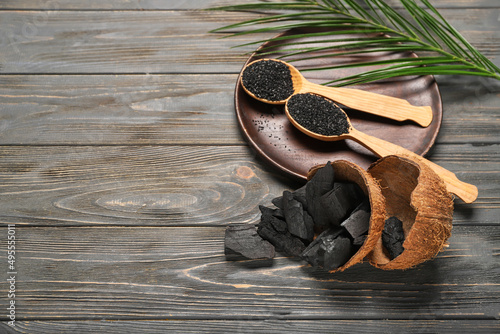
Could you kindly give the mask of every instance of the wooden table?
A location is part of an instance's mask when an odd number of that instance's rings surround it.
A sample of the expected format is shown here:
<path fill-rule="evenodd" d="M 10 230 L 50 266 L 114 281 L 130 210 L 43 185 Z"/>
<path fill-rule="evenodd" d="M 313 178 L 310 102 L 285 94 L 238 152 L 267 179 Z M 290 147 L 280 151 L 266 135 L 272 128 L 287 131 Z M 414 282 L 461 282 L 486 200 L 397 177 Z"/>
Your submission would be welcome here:
<path fill-rule="evenodd" d="M 434 260 L 407 271 L 387 272 L 363 263 L 334 276 L 308 267 L 301 261 L 279 255 L 269 267 L 255 266 L 250 262 L 226 262 L 224 255 L 223 233 L 227 224 L 258 222 L 258 204 L 266 205 L 284 190 L 300 186 L 250 151 L 237 126 L 233 101 L 236 78 L 251 48 L 230 49 L 236 44 L 256 39 L 252 36 L 226 40 L 208 30 L 247 18 L 252 14 L 198 11 L 211 5 L 227 4 L 231 1 L 3 0 L 0 4 L 0 211 L 2 259 L 0 263 L 0 333 L 135 333 L 139 332 L 248 333 L 295 332 L 376 333 L 490 333 L 499 332 L 500 162 L 500 83 L 475 77 L 437 77 L 443 100 L 444 120 L 437 142 L 428 157 L 479 188 L 479 199 L 471 205 L 455 200 L 454 227 L 449 247 Z M 496 0 L 432 0 L 446 18 L 496 64 L 500 65 L 500 2 Z M 16 235 L 14 274 L 8 274 L 7 236 Z M 9 301 L 15 301 L 15 327 L 8 326 Z M 15 277 L 15 297 L 8 297 L 10 275 Z"/>

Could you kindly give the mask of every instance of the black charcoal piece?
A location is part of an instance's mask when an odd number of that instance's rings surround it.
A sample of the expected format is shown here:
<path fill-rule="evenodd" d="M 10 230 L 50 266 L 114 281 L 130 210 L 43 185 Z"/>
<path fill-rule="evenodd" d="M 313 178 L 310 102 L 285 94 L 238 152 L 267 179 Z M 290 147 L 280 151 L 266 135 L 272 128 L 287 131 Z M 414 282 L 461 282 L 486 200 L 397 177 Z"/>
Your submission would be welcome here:
<path fill-rule="evenodd" d="M 359 236 L 355 238 L 354 237 L 353 244 L 354 246 L 361 247 L 364 243 L 367 237 L 367 234 L 364 234 Z"/>
<path fill-rule="evenodd" d="M 304 185 L 304 186 L 292 192 L 294 198 L 298 201 L 303 205 L 304 210 L 307 210 L 306 189 L 306 185 Z M 283 209 L 283 196 L 280 196 L 273 199 L 272 198 L 272 203 L 278 208 Z"/>
<path fill-rule="evenodd" d="M 275 246 L 276 250 L 281 251 L 290 256 L 299 256 L 305 248 L 304 243 L 300 239 L 293 236 L 288 232 L 286 222 L 279 219 L 271 215 L 266 219 L 262 217 L 257 229 L 258 234 L 264 239 L 268 241 Z"/>
<path fill-rule="evenodd" d="M 284 213 L 282 209 L 278 208 L 277 209 L 268 207 L 261 205 L 259 205 L 259 209 L 264 216 L 272 215 L 273 216 L 281 219 L 284 220 Z"/>
<path fill-rule="evenodd" d="M 245 68 L 242 77 L 242 82 L 245 88 L 259 98 L 265 99 L 271 101 L 281 101 L 286 99 L 294 93 L 293 81 L 289 67 L 282 62 L 270 60 L 263 60 L 254 63 Z"/>
<path fill-rule="evenodd" d="M 322 227 L 326 227 L 328 224 L 328 216 L 324 212 L 320 198 L 333 189 L 334 185 L 334 171 L 329 161 L 325 166 L 317 170 L 314 176 L 306 183 L 305 196 L 306 196 L 307 210 L 314 220 L 315 225 Z"/>
<path fill-rule="evenodd" d="M 305 211 L 306 210 L 307 210 L 306 188 L 306 185 L 305 185 L 300 188 L 299 188 L 292 192 L 294 198 L 301 203 Z"/>
<path fill-rule="evenodd" d="M 305 212 L 301 203 L 295 199 L 292 193 L 288 191 L 283 191 L 283 210 L 288 229 L 289 232 L 293 235 L 309 242 L 314 238 L 314 225 L 312 219 L 308 219 L 308 214 Z"/>
<path fill-rule="evenodd" d="M 225 231 L 225 254 L 228 259 L 237 259 L 241 257 L 249 259 L 269 259 L 275 257 L 275 249 L 273 245 L 267 241 L 262 239 L 258 233 L 255 225 L 250 225 L 247 224 L 243 225 L 236 225 L 228 226 Z"/>
<path fill-rule="evenodd" d="M 341 235 L 336 238 L 324 242 L 325 246 L 324 263 L 323 268 L 328 271 L 336 269 L 342 266 L 351 258 L 352 254 L 352 247 L 351 240 L 347 237 Z"/>
<path fill-rule="evenodd" d="M 345 228 L 351 236 L 354 239 L 368 232 L 370 219 L 370 208 L 368 199 L 364 201 L 356 207 L 346 220 L 341 223 L 341 226 Z"/>
<path fill-rule="evenodd" d="M 315 232 L 314 231 L 314 221 L 307 211 L 304 211 L 303 216 L 304 214 L 304 222 L 306 226 L 307 234 L 307 238 L 303 239 L 307 242 L 305 243 L 308 244 L 313 241 Z"/>
<path fill-rule="evenodd" d="M 315 219 L 315 223 L 320 227 L 324 227 L 330 225 L 339 226 L 344 220 L 363 200 L 366 197 L 357 184 L 342 182 L 335 182 L 333 189 L 322 196 L 319 201 L 320 208 L 321 212 L 316 213 L 317 216 L 321 215 L 323 220 L 319 222 Z"/>
<path fill-rule="evenodd" d="M 313 241 L 313 243 L 309 244 L 305 250 L 300 254 L 301 258 L 308 262 L 308 263 L 314 267 L 323 267 L 324 255 L 324 248 L 321 248 L 321 243 L 319 242 L 314 243 Z"/>
<path fill-rule="evenodd" d="M 327 244 L 331 242 L 331 241 L 345 233 L 345 229 L 337 227 L 333 227 L 329 229 L 322 232 L 314 241 L 310 243 L 306 249 L 302 252 L 301 257 L 313 266 L 318 267 L 324 267 L 324 255 L 327 248 Z"/>
<path fill-rule="evenodd" d="M 282 233 L 286 233 L 287 231 L 287 224 L 283 217 L 281 218 L 276 215 L 277 212 L 281 212 L 281 210 L 279 209 L 272 209 L 261 205 L 259 208 L 261 212 L 261 222 L 264 221 L 272 226 L 277 232 Z"/>
<path fill-rule="evenodd" d="M 275 209 L 273 213 L 273 216 L 280 219 L 285 220 L 285 216 L 283 210 L 278 208 L 279 209 Z"/>
<path fill-rule="evenodd" d="M 283 198 L 284 197 L 281 196 L 277 197 L 271 200 L 272 204 L 276 206 L 277 208 L 282 209 L 283 209 Z"/>
<path fill-rule="evenodd" d="M 393 259 L 400 255 L 404 250 L 403 245 L 405 238 L 404 234 L 403 225 L 400 219 L 394 216 L 389 218 L 385 221 L 385 225 L 382 234 L 382 243 L 389 253 L 391 259 Z"/>
<path fill-rule="evenodd" d="M 332 101 L 321 96 L 309 93 L 302 94 L 296 94 L 290 97 L 287 103 L 286 107 L 291 117 L 298 123 L 305 128 L 315 133 L 328 136 L 336 136 L 350 132 L 349 131 L 349 123 L 346 114 Z"/>

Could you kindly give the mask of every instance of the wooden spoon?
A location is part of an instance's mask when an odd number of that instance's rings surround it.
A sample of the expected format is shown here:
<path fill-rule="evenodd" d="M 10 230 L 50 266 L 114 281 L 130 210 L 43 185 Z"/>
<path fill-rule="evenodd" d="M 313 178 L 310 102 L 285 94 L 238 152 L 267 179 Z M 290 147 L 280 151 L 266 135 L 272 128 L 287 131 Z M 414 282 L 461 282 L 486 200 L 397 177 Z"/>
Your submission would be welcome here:
<path fill-rule="evenodd" d="M 293 66 L 284 61 L 273 59 L 259 59 L 248 64 L 245 68 L 243 74 L 251 66 L 258 62 L 265 61 L 279 62 L 285 64 L 289 69 L 291 73 L 294 93 L 304 93 L 308 92 L 318 94 L 333 100 L 350 108 L 399 121 L 411 120 L 426 128 L 432 121 L 433 117 L 432 108 L 429 106 L 413 106 L 406 100 L 356 89 L 348 88 L 328 87 L 313 83 L 309 81 Z M 284 104 L 288 98 L 281 100 L 270 100 L 256 96 L 255 92 L 245 86 L 242 75 L 241 84 L 245 91 L 251 96 L 259 101 L 271 104 Z"/>
<path fill-rule="evenodd" d="M 459 180 L 454 173 L 420 156 L 413 152 L 395 144 L 389 142 L 369 135 L 359 131 L 353 127 L 347 114 L 340 108 L 339 109 L 346 119 L 348 127 L 347 132 L 339 135 L 324 135 L 316 133 L 306 128 L 302 125 L 292 116 L 288 107 L 288 100 L 285 109 L 286 115 L 293 125 L 302 132 L 311 137 L 324 141 L 336 141 L 346 139 L 354 140 L 380 157 L 384 157 L 390 155 L 400 155 L 424 163 L 431 168 L 442 178 L 446 185 L 447 191 L 454 194 L 467 203 L 471 203 L 477 198 L 478 194 L 477 187 Z M 302 94 L 305 96 L 315 96 L 311 94 Z M 337 107 L 332 101 L 328 101 Z M 319 118 L 317 121 L 322 122 Z"/>

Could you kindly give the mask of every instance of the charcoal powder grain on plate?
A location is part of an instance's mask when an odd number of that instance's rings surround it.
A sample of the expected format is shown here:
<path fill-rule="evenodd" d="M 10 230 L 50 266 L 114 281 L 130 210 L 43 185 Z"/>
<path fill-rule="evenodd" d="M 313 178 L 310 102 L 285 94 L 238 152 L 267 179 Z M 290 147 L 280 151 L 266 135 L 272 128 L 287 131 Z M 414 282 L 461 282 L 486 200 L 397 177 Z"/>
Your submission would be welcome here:
<path fill-rule="evenodd" d="M 260 60 L 246 67 L 242 75 L 242 82 L 245 88 L 257 97 L 270 101 L 281 101 L 286 99 L 291 96 L 294 92 L 292 77 L 289 67 L 282 62 L 270 60 Z"/>
<path fill-rule="evenodd" d="M 287 102 L 287 108 L 290 115 L 295 121 L 308 130 L 321 135 L 330 136 L 336 136 L 350 132 L 349 131 L 349 123 L 346 115 L 333 101 L 317 95 L 309 93 L 303 94 L 294 94 Z"/>

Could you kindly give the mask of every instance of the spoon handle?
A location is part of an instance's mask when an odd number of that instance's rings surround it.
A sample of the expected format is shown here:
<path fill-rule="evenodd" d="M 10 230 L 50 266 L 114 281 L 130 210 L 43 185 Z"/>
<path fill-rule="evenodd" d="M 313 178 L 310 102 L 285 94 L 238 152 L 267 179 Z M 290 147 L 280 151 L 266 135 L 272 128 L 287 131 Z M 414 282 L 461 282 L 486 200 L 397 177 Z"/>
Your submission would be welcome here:
<path fill-rule="evenodd" d="M 466 203 L 472 203 L 478 197 L 478 189 L 473 185 L 459 180 L 454 173 L 418 155 L 411 151 L 399 146 L 381 139 L 368 135 L 352 128 L 347 138 L 353 139 L 380 157 L 391 155 L 401 155 L 426 164 L 434 170 L 442 179 L 445 182 L 447 190 L 460 198 Z"/>
<path fill-rule="evenodd" d="M 348 88 L 328 87 L 308 82 L 302 87 L 301 91 L 306 91 L 318 94 L 331 99 L 350 108 L 399 121 L 411 120 L 426 128 L 432 122 L 433 116 L 432 108 L 429 106 L 413 106 L 407 100 L 356 89 Z"/>

